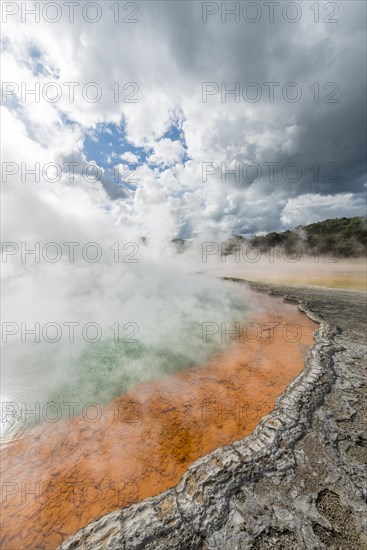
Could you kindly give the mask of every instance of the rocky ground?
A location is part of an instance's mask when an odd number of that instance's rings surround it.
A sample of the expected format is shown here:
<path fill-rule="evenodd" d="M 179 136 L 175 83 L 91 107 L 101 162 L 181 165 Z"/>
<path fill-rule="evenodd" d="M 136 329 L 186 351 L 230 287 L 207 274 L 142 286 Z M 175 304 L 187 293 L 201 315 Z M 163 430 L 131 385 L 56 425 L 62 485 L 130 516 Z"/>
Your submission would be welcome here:
<path fill-rule="evenodd" d="M 60 546 L 60 550 L 205 549 L 209 550 L 256 549 L 335 549 L 356 550 L 367 548 L 367 445 L 366 425 L 367 411 L 366 386 L 367 373 L 366 314 L 366 294 L 361 292 L 259 283 L 249 283 L 256 290 L 277 294 L 298 302 L 300 308 L 312 319 L 320 323 L 303 372 L 277 401 L 274 411 L 263 419 L 251 436 L 210 453 L 192 464 L 177 486 L 156 496 L 100 518 L 75 534 Z"/>

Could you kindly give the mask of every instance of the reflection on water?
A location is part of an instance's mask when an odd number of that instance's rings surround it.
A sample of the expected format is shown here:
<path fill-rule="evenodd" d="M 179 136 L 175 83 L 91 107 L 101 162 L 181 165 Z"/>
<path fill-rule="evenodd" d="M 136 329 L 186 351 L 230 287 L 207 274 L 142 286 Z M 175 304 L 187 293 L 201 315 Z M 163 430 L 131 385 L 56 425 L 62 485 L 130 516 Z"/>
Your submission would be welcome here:
<path fill-rule="evenodd" d="M 31 433 L 28 429 L 32 423 L 27 420 L 22 413 L 20 403 L 23 403 L 24 408 L 28 410 L 34 409 L 34 403 L 30 402 L 27 396 L 27 387 L 21 384 L 11 384 L 8 388 L 9 393 L 1 393 L 1 412 L 0 435 L 0 448 L 2 449 L 15 440 L 30 437 Z"/>

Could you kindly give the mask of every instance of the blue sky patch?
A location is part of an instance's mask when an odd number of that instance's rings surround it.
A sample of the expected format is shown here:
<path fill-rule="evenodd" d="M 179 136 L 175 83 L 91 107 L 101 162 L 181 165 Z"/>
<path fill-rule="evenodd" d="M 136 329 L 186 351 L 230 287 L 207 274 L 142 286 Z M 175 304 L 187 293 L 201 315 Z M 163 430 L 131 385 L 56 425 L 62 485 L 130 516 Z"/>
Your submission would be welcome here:
<path fill-rule="evenodd" d="M 125 164 L 133 168 L 148 162 L 148 159 L 153 152 L 153 148 L 143 147 L 136 147 L 126 140 L 126 134 L 123 122 L 121 124 L 107 123 L 98 124 L 96 128 L 88 130 L 85 136 L 83 153 L 88 161 L 94 161 L 105 170 L 107 174 L 111 174 L 113 167 L 119 164 Z M 168 138 L 174 141 L 180 141 L 185 151 L 181 162 L 185 163 L 189 158 L 186 152 L 187 148 L 184 135 L 181 125 L 172 125 L 162 137 L 161 139 Z M 123 158 L 124 153 L 132 153 L 137 159 L 137 161 L 129 159 L 129 157 Z M 162 171 L 169 167 L 159 166 L 149 163 L 152 168 L 156 168 Z"/>
<path fill-rule="evenodd" d="M 147 154 L 144 148 L 137 148 L 126 141 L 126 136 L 123 124 L 118 125 L 111 123 L 101 123 L 94 129 L 89 130 L 86 134 L 84 141 L 84 153 L 88 161 L 95 161 L 98 165 L 102 167 L 107 171 L 116 165 L 126 162 L 121 159 L 121 155 L 126 152 L 133 152 L 139 159 L 141 163 L 146 160 Z"/>
<path fill-rule="evenodd" d="M 31 44 L 28 48 L 28 52 L 30 57 L 30 63 L 25 64 L 32 70 L 33 76 L 52 76 L 55 80 L 59 79 L 59 75 L 57 70 L 52 67 L 47 67 L 43 62 L 43 56 L 42 52 L 35 44 Z"/>

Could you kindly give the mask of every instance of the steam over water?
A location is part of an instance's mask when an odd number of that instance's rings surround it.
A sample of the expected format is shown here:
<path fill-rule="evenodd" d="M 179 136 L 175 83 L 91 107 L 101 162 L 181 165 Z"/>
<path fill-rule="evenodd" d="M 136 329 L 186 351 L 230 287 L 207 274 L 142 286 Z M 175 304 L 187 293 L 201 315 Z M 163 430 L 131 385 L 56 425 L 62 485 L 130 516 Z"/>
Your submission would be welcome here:
<path fill-rule="evenodd" d="M 3 416 L 2 429 L 3 442 L 14 436 L 25 435 L 24 429 L 35 423 L 67 416 L 72 408 L 73 414 L 78 415 L 90 403 L 105 405 L 138 383 L 159 378 L 183 369 L 202 364 L 213 354 L 223 351 L 228 343 L 222 341 L 219 333 L 203 340 L 203 323 L 224 323 L 227 328 L 233 328 L 235 322 L 243 322 L 250 308 L 245 293 L 241 294 L 231 283 L 219 282 L 200 275 L 189 274 L 177 263 L 166 265 L 164 269 L 150 258 L 140 264 L 95 266 L 94 278 L 81 264 L 79 276 L 73 278 L 70 267 L 45 266 L 22 281 L 28 288 L 27 296 L 20 285 L 7 293 L 7 318 L 17 324 L 10 329 L 18 332 L 8 335 L 4 350 L 4 367 L 2 383 Z M 58 292 L 53 294 L 51 279 L 62 275 Z M 23 300 L 22 319 L 16 316 L 18 304 Z M 69 282 L 65 286 L 65 273 L 70 272 Z M 36 322 L 40 327 L 35 334 Z M 47 323 L 53 323 L 46 330 Z"/>

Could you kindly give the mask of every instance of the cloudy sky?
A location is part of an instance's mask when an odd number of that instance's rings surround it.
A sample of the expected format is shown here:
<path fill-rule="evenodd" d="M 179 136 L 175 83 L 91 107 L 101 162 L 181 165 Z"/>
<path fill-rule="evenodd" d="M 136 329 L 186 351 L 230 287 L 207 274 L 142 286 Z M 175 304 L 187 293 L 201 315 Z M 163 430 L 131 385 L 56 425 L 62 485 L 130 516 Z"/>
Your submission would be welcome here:
<path fill-rule="evenodd" d="M 115 227 L 134 227 L 137 235 L 170 238 L 253 233 L 281 229 L 332 217 L 361 215 L 365 214 L 366 172 L 366 53 L 366 3 L 361 1 L 316 2 L 208 2 L 192 1 L 82 2 L 2 2 L 3 40 L 3 175 L 5 204 L 14 238 L 43 231 L 73 231 L 77 226 L 102 227 L 107 216 Z M 40 176 L 26 172 L 36 166 Z"/>

